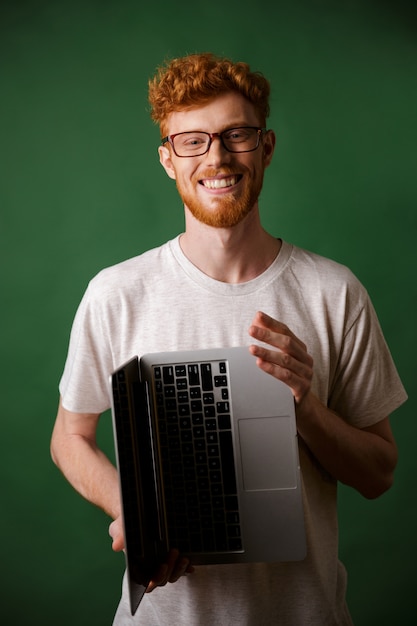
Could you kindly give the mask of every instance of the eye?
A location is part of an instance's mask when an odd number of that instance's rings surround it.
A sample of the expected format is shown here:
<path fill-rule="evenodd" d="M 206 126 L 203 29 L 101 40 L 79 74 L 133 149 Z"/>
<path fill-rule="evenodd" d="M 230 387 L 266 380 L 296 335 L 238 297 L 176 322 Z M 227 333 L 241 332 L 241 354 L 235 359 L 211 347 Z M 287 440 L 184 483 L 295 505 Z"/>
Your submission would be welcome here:
<path fill-rule="evenodd" d="M 247 140 L 251 135 L 252 129 L 244 128 L 235 128 L 225 132 L 223 137 L 228 141 L 236 143 L 243 142 Z"/>
<path fill-rule="evenodd" d="M 175 138 L 176 145 L 185 150 L 191 151 L 197 149 L 206 144 L 208 139 L 207 135 L 200 133 L 185 133 L 180 135 Z"/>
<path fill-rule="evenodd" d="M 194 137 L 190 137 L 183 140 L 183 145 L 191 146 L 196 145 L 200 145 L 205 142 L 205 139 L 201 137 L 197 136 L 196 137 L 192 136 Z"/>

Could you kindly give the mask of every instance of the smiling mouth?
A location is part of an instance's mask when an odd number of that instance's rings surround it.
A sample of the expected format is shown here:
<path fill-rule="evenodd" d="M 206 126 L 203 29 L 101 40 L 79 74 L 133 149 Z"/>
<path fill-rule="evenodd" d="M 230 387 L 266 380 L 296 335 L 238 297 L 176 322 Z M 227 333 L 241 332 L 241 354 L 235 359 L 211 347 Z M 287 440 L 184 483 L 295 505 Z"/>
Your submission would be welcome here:
<path fill-rule="evenodd" d="M 201 185 L 209 189 L 219 189 L 231 187 L 237 184 L 241 180 L 241 175 L 236 175 L 222 178 L 213 178 L 203 179 L 199 181 Z"/>

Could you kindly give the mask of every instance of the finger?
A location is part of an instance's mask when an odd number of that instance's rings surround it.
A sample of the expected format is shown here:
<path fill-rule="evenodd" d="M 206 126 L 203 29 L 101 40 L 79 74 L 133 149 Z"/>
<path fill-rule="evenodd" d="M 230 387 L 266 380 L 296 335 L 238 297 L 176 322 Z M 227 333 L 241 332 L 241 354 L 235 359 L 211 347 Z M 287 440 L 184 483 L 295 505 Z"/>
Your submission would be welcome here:
<path fill-rule="evenodd" d="M 253 321 L 253 326 L 255 326 L 279 335 L 282 335 L 291 339 L 296 343 L 300 345 L 306 351 L 306 346 L 304 342 L 298 337 L 294 334 L 288 326 L 282 322 L 273 318 L 262 311 L 258 311 Z"/>
<path fill-rule="evenodd" d="M 304 352 L 295 356 L 287 352 L 272 350 L 264 346 L 252 344 L 249 349 L 251 353 L 259 360 L 267 364 L 278 367 L 301 378 L 311 379 L 313 374 L 312 367 L 313 361 L 310 355 Z"/>
<path fill-rule="evenodd" d="M 171 577 L 173 572 L 175 568 L 176 562 L 179 556 L 179 551 L 176 549 L 171 549 L 168 554 L 166 563 L 163 563 L 159 568 L 148 587 L 147 591 L 149 592 L 153 590 L 156 586 L 165 586 Z"/>
<path fill-rule="evenodd" d="M 249 329 L 249 334 L 252 338 L 269 345 L 292 357 L 298 361 L 308 364 L 310 363 L 311 359 L 307 352 L 305 344 L 294 335 L 285 325 L 281 325 L 279 332 L 260 326 L 252 325 Z"/>
<path fill-rule="evenodd" d="M 171 549 L 168 554 L 167 558 L 167 562 L 161 566 L 160 570 L 154 580 L 160 587 L 166 584 L 171 576 L 176 564 L 177 560 L 179 556 L 179 551 L 176 549 Z"/>
<path fill-rule="evenodd" d="M 169 582 L 172 583 L 176 582 L 179 578 L 194 571 L 193 567 L 190 563 L 189 559 L 185 558 L 181 558 L 175 566 L 171 575 L 169 578 Z"/>
<path fill-rule="evenodd" d="M 146 590 L 146 593 L 151 593 L 156 587 L 165 585 L 167 581 L 166 580 L 167 575 L 168 571 L 168 567 L 167 564 L 162 564 L 159 568 L 155 576 L 149 583 Z"/>

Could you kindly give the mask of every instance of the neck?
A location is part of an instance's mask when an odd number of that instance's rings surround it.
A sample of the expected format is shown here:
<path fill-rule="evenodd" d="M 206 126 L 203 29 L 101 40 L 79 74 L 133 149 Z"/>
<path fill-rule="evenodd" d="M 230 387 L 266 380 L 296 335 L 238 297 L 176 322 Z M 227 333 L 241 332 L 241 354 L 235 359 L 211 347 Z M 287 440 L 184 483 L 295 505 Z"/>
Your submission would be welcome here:
<path fill-rule="evenodd" d="M 186 226 L 185 232 L 181 237 L 180 242 L 182 250 L 189 260 L 204 273 L 218 281 L 235 284 L 249 281 L 262 273 L 269 267 L 276 257 L 281 246 L 281 242 L 265 231 L 261 225 L 257 206 L 237 225 L 231 228 L 214 228 L 201 223 L 193 217 L 185 206 Z"/>

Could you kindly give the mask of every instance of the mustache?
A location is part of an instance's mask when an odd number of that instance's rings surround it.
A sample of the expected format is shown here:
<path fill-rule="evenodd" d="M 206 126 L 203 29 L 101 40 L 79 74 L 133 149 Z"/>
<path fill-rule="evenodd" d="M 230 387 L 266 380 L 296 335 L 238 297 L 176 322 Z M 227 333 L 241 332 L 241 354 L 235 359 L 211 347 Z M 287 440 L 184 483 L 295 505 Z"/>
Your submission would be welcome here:
<path fill-rule="evenodd" d="M 225 166 L 220 167 L 222 168 L 208 168 L 206 169 L 198 175 L 198 181 L 207 178 L 213 178 L 217 176 L 230 176 L 239 175 L 243 172 L 238 169 L 232 168 Z"/>

